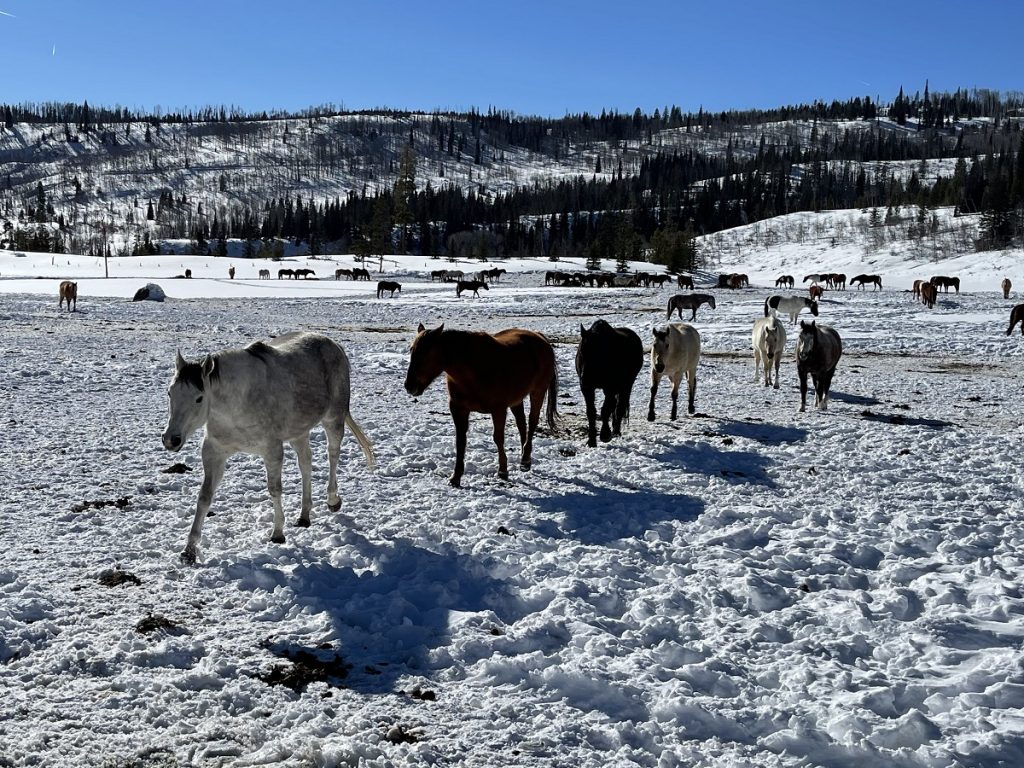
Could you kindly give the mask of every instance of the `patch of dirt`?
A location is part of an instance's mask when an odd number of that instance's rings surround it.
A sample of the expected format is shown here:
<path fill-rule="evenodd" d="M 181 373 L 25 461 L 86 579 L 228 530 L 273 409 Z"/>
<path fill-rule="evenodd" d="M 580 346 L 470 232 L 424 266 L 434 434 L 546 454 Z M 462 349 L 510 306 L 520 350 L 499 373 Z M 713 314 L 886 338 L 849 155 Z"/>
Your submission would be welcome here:
<path fill-rule="evenodd" d="M 157 631 L 162 631 L 173 635 L 182 631 L 180 624 L 160 614 L 156 614 L 150 613 L 135 625 L 135 631 L 140 634 L 150 634 Z"/>
<path fill-rule="evenodd" d="M 88 509 L 99 509 L 112 506 L 119 509 L 123 509 L 129 506 L 131 497 L 125 496 L 117 499 L 109 500 L 86 500 L 78 504 L 72 505 L 71 510 L 75 513 L 80 513 Z"/>
<path fill-rule="evenodd" d="M 193 469 L 184 463 L 178 462 L 161 470 L 162 473 L 171 474 L 182 474 L 193 471 Z"/>
<path fill-rule="evenodd" d="M 131 585 L 141 585 L 141 580 L 134 574 L 130 572 L 117 569 L 104 570 L 99 576 L 98 580 L 101 585 L 108 587 L 114 587 L 128 584 Z"/>
<path fill-rule="evenodd" d="M 329 655 L 300 648 L 292 649 L 271 650 L 276 655 L 287 659 L 288 663 L 274 665 L 268 673 L 257 675 L 258 679 L 269 685 L 282 685 L 298 693 L 304 692 L 310 683 L 321 682 L 333 687 L 341 687 L 340 681 L 346 679 L 352 666 L 344 661 L 341 656 L 335 653 Z"/>

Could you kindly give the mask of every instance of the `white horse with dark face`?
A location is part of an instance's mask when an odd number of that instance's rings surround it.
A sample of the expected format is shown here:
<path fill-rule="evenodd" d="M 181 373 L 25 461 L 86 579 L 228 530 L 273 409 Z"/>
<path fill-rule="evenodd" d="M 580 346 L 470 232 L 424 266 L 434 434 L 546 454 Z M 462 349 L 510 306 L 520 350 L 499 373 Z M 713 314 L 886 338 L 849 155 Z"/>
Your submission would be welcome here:
<path fill-rule="evenodd" d="M 807 375 L 811 375 L 815 391 L 815 405 L 818 410 L 826 411 L 831 384 L 837 365 L 842 354 L 842 342 L 840 336 L 831 326 L 817 325 L 815 321 L 808 323 L 801 321 L 801 331 L 797 341 L 796 354 L 801 396 L 801 412 L 805 411 L 807 388 Z"/>
<path fill-rule="evenodd" d="M 755 368 L 754 375 L 754 382 L 758 380 L 758 368 L 763 367 L 764 386 L 772 386 L 771 368 L 774 363 L 775 372 L 774 389 L 780 389 L 779 370 L 786 343 L 786 332 L 784 327 L 777 317 L 773 315 L 769 317 L 756 319 L 753 324 L 752 341 Z"/>
<path fill-rule="evenodd" d="M 809 310 L 813 316 L 819 316 L 818 301 L 800 296 L 785 297 L 780 295 L 774 295 L 767 298 L 764 305 L 764 316 L 768 317 L 772 310 L 779 312 L 784 312 L 789 315 L 791 323 L 795 324 L 799 313 L 805 308 Z"/>
<path fill-rule="evenodd" d="M 264 459 L 274 514 L 271 542 L 284 543 L 281 477 L 284 441 L 289 443 L 297 454 L 302 481 L 302 506 L 297 525 L 307 527 L 311 521 L 311 450 L 308 437 L 312 428 L 322 423 L 327 435 L 329 466 L 327 499 L 330 510 L 340 509 L 336 472 L 343 432 L 346 424 L 357 438 L 371 471 L 376 466 L 370 442 L 350 414 L 350 365 L 344 350 L 332 340 L 317 334 L 293 332 L 265 342 L 257 341 L 244 348 L 225 351 L 191 363 L 177 353 L 175 375 L 169 388 L 169 419 L 161 440 L 167 451 L 179 451 L 191 434 L 206 424 L 206 436 L 202 445 L 204 477 L 192 526 L 181 559 L 195 563 L 203 523 L 230 456 L 240 452 L 258 455 Z"/>
<path fill-rule="evenodd" d="M 673 385 L 671 393 L 672 401 L 671 420 L 676 420 L 678 392 L 682 377 L 686 376 L 688 384 L 688 413 L 693 414 L 695 410 L 696 375 L 700 356 L 700 336 L 696 329 L 686 323 L 673 323 L 662 329 L 654 328 L 651 356 L 651 393 L 648 414 L 648 421 L 655 421 L 655 399 L 661 377 L 667 375 Z"/>

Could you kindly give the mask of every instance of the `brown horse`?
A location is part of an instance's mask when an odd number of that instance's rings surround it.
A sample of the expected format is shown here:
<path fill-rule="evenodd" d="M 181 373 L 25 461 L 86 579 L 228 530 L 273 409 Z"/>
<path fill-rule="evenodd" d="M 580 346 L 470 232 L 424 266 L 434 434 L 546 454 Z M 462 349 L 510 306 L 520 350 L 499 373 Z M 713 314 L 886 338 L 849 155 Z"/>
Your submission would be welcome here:
<path fill-rule="evenodd" d="M 1010 320 L 1010 324 L 1006 332 L 1007 337 L 1013 332 L 1015 326 L 1019 321 L 1021 324 L 1021 332 L 1024 337 L 1024 304 L 1018 304 L 1011 309 Z"/>
<path fill-rule="evenodd" d="M 1012 284 L 1009 278 L 1004 278 L 1001 282 L 1001 289 L 1003 293 L 1004 299 L 1008 299 L 1011 290 Z"/>
<path fill-rule="evenodd" d="M 932 282 L 923 282 L 920 286 L 920 300 L 929 308 L 933 308 L 937 299 L 937 288 Z"/>
<path fill-rule="evenodd" d="M 547 394 L 546 423 L 552 428 L 556 426 L 558 378 L 554 351 L 550 342 L 540 333 L 522 329 L 507 329 L 494 334 L 444 329 L 444 325 L 428 331 L 420 324 L 411 348 L 409 367 L 404 386 L 411 395 L 418 398 L 442 372 L 446 374 L 450 410 L 456 431 L 456 462 L 449 484 L 459 488 L 464 468 L 470 412 L 490 413 L 493 421 L 493 437 L 499 456 L 498 477 L 508 479 L 508 473 L 504 439 L 507 411 L 511 409 L 520 435 L 522 448 L 521 469 L 529 471 L 532 461 L 532 445 L 544 400 Z M 527 395 L 530 399 L 529 423 L 524 412 L 524 401 Z"/>
<path fill-rule="evenodd" d="M 62 281 L 59 286 L 59 308 L 62 308 L 65 301 L 67 302 L 67 311 L 76 311 L 77 307 L 77 282 L 67 281 Z"/>
<path fill-rule="evenodd" d="M 913 281 L 912 292 L 913 297 L 919 299 L 921 296 L 921 287 L 925 281 L 920 279 Z"/>
<path fill-rule="evenodd" d="M 820 285 L 816 284 L 812 284 L 809 288 L 809 295 L 812 300 L 816 300 L 822 297 L 824 292 L 824 288 Z"/>

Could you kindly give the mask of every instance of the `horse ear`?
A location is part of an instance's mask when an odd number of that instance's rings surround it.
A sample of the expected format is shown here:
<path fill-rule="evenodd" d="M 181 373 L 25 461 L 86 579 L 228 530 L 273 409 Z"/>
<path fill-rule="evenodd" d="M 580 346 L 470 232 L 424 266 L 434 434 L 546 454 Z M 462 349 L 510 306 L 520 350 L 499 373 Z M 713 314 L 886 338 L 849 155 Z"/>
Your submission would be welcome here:
<path fill-rule="evenodd" d="M 175 363 L 176 367 L 176 372 L 180 373 L 183 368 L 187 365 L 187 361 L 183 357 L 180 352 L 180 350 L 177 350 Z"/>
<path fill-rule="evenodd" d="M 215 358 L 211 355 L 207 355 L 201 365 L 203 377 L 209 379 L 215 368 L 216 363 Z"/>
<path fill-rule="evenodd" d="M 581 322 L 580 327 L 580 332 L 581 336 L 585 335 L 586 330 L 585 329 L 583 324 Z"/>
<path fill-rule="evenodd" d="M 417 330 L 417 334 L 421 334 L 422 333 L 426 330 L 424 325 L 421 322 L 418 326 Z"/>
<path fill-rule="evenodd" d="M 444 328 L 444 323 L 442 323 L 436 330 L 438 333 L 443 332 Z"/>

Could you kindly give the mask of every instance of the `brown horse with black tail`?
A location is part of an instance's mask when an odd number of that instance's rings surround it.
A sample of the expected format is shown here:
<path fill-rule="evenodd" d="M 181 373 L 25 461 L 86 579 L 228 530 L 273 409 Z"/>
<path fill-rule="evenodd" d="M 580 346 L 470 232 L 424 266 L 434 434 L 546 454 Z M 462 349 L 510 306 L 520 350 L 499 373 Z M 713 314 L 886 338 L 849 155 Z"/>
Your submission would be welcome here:
<path fill-rule="evenodd" d="M 556 427 L 558 378 L 554 349 L 546 337 L 534 331 L 512 328 L 494 334 L 444 329 L 444 324 L 429 331 L 420 323 L 411 348 L 409 365 L 404 385 L 408 393 L 418 398 L 441 373 L 445 373 L 449 396 L 449 407 L 456 431 L 456 462 L 449 484 L 459 488 L 464 473 L 469 417 L 471 412 L 488 413 L 492 416 L 494 441 L 498 451 L 498 477 L 508 479 L 508 471 L 504 440 L 507 411 L 511 409 L 520 435 L 522 448 L 521 467 L 524 471 L 531 469 L 533 438 L 539 422 L 542 407 L 547 396 L 546 420 L 550 428 Z M 530 400 L 529 422 L 525 413 L 524 402 L 528 396 Z"/>
<path fill-rule="evenodd" d="M 389 291 L 392 298 L 397 290 L 401 294 L 401 284 L 394 281 L 379 281 L 377 285 L 377 298 L 380 299 L 385 291 Z"/>

